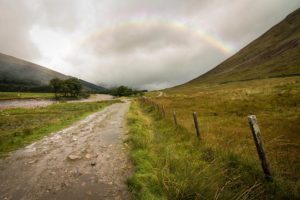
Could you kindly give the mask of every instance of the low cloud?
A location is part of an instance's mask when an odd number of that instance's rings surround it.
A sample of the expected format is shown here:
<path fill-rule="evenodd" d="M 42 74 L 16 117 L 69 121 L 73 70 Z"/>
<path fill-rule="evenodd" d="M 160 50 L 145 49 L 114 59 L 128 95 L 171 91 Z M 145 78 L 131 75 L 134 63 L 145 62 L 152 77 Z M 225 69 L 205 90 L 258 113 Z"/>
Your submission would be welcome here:
<path fill-rule="evenodd" d="M 102 80 L 102 83 L 109 85 L 126 85 L 139 88 L 157 89 L 163 87 L 169 87 L 173 85 L 179 84 L 197 76 L 206 69 L 201 65 L 208 66 L 214 64 L 224 58 L 224 54 L 213 47 L 208 43 L 195 35 L 193 32 L 178 30 L 169 25 L 153 24 L 152 23 L 146 26 L 132 25 L 121 26 L 108 31 L 99 33 L 81 44 L 76 50 L 76 56 L 74 60 L 72 56 L 69 59 L 73 66 L 77 65 L 79 69 L 83 69 L 87 62 L 89 63 L 89 68 L 92 73 L 88 74 L 86 78 L 96 81 Z"/>
<path fill-rule="evenodd" d="M 34 9 L 33 9 L 22 1 L 18 1 L 18 4 L 14 1 L 6 0 L 1 0 L 0 3 L 0 48 L 0 52 L 11 55 L 26 59 L 29 59 L 33 60 L 39 58 L 40 54 L 37 47 L 33 43 L 30 38 L 30 31 L 32 23 L 35 21 L 34 17 L 32 13 Z"/>
<path fill-rule="evenodd" d="M 9 0 L 0 0 L 0 52 L 19 57 L 34 62 L 64 73 L 107 86 L 126 85 L 137 88 L 158 89 L 183 83 L 197 77 L 212 68 L 263 33 L 281 20 L 288 14 L 300 6 L 300 2 L 296 0 L 264 0 L 227 1 L 189 0 L 185 1 L 179 0 L 151 1 L 129 0 L 124 1 L 110 0 L 33 0 L 29 1 Z M 223 51 L 230 46 L 234 48 L 230 51 Z"/>

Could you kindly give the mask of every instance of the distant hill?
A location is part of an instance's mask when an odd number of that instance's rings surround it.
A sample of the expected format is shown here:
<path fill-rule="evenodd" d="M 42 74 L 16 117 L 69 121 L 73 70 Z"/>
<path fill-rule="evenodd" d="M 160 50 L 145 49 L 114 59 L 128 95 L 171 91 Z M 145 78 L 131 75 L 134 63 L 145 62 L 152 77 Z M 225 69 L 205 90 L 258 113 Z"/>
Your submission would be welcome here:
<path fill-rule="evenodd" d="M 50 80 L 54 78 L 66 79 L 71 77 L 63 74 L 41 66 L 10 56 L 0 53 L 0 91 L 48 91 L 49 89 L 48 85 Z M 106 89 L 102 87 L 88 82 L 83 80 L 81 80 L 85 90 L 97 92 L 104 92 Z"/>
<path fill-rule="evenodd" d="M 264 34 L 231 57 L 213 69 L 197 78 L 185 84 L 210 83 L 224 83 L 228 82 L 275 77 L 296 76 L 300 75 L 300 9 L 297 9 L 278 24 L 273 27 Z"/>

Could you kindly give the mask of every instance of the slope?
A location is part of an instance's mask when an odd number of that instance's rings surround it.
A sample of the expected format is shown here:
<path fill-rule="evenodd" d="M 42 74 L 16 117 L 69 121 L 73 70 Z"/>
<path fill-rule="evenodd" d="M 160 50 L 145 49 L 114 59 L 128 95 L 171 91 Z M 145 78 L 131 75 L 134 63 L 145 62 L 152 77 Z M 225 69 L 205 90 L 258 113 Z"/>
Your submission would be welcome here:
<path fill-rule="evenodd" d="M 44 67 L 10 56 L 0 53 L 0 91 L 30 91 L 41 90 L 39 91 L 47 90 L 47 86 L 50 80 L 54 78 L 66 79 L 71 77 Z M 81 80 L 85 90 L 92 91 L 101 92 L 105 91 L 105 88 L 96 85 L 85 81 Z"/>
<path fill-rule="evenodd" d="M 265 78 L 291 76 L 300 75 L 300 9 L 297 9 L 283 20 L 257 39 L 245 47 L 237 53 L 207 73 L 187 83 L 187 84 L 204 83 L 223 83 L 235 81 L 258 79 Z"/>
<path fill-rule="evenodd" d="M 150 139 L 166 149 L 165 160 L 169 160 L 162 171 L 171 173 L 169 179 L 165 178 L 166 174 L 162 174 L 163 181 L 168 180 L 176 185 L 193 185 L 199 178 L 193 179 L 202 172 L 208 175 L 208 179 L 200 178 L 204 184 L 204 189 L 185 187 L 180 188 L 181 194 L 196 195 L 204 191 L 212 184 L 212 197 L 203 195 L 208 199 L 216 198 L 213 188 L 222 188 L 220 199 L 239 199 L 229 193 L 236 194 L 240 193 L 248 195 L 243 199 L 300 199 L 300 177 L 299 173 L 300 163 L 300 137 L 299 133 L 300 127 L 300 50 L 299 46 L 300 36 L 300 10 L 298 9 L 281 22 L 236 54 L 209 72 L 181 86 L 163 90 L 163 95 L 158 96 L 158 92 L 148 94 L 153 102 L 164 108 L 163 116 L 169 124 L 173 123 L 173 115 L 175 110 L 178 126 L 186 129 L 188 133 L 183 131 L 178 133 L 172 130 L 168 133 L 164 133 L 160 129 L 155 139 Z M 256 115 L 267 155 L 272 169 L 274 180 L 270 183 L 265 181 L 247 119 L 248 115 Z M 198 148 L 208 147 L 208 151 L 202 150 L 196 150 L 192 147 L 184 146 L 179 134 L 184 136 L 190 133 L 192 139 L 196 140 L 193 116 L 193 112 L 197 113 L 202 139 Z M 212 165 L 218 162 L 220 167 L 216 172 L 210 167 L 202 169 L 201 163 L 210 161 Z M 190 175 L 190 179 L 183 179 L 177 174 L 187 171 L 193 171 L 193 167 L 197 169 L 194 176 Z M 219 178 L 211 183 L 211 174 L 221 174 L 229 180 Z M 191 159 L 191 152 L 204 153 L 203 158 Z M 182 147 L 190 151 L 185 155 L 177 151 Z M 165 191 L 169 191 L 170 185 L 164 183 Z M 175 138 L 179 138 L 180 142 L 169 143 Z M 189 161 L 193 160 L 202 161 L 197 164 Z M 146 114 L 156 108 L 145 110 Z M 178 159 L 176 164 L 168 164 Z M 164 143 L 161 134 L 166 138 Z M 167 127 L 164 123 L 162 126 Z M 172 155 L 176 155 L 173 159 Z"/>

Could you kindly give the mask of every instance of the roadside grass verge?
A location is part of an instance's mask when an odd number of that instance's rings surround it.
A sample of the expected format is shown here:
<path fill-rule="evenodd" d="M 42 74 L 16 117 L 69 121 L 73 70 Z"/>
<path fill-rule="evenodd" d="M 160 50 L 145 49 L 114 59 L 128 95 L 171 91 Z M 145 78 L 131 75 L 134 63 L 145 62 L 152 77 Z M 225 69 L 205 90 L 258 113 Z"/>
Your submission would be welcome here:
<path fill-rule="evenodd" d="M 195 132 L 192 116 L 192 112 L 196 111 L 198 114 L 203 140 L 210 145 L 213 149 L 233 152 L 241 157 L 247 157 L 255 162 L 259 166 L 260 164 L 254 143 L 247 120 L 247 116 L 253 114 L 257 116 L 259 126 L 262 132 L 262 138 L 264 142 L 267 155 L 271 165 L 271 169 L 274 175 L 287 189 L 286 190 L 300 198 L 300 175 L 299 171 L 300 165 L 300 83 L 300 76 L 296 77 L 274 78 L 228 83 L 226 84 L 188 84 L 171 89 L 164 90 L 165 96 L 158 98 L 152 98 L 152 100 L 159 104 L 164 105 L 167 119 L 172 119 L 172 110 L 176 111 L 179 124 L 186 128 L 191 133 Z"/>
<path fill-rule="evenodd" d="M 22 92 L 0 92 L 0 100 L 4 100 L 19 99 L 51 99 L 55 98 L 54 93 L 40 93 Z"/>
<path fill-rule="evenodd" d="M 300 194 L 295 191 L 291 192 L 291 188 L 282 184 L 281 180 L 276 178 L 273 182 L 267 182 L 263 176 L 259 164 L 249 156 L 241 156 L 235 152 L 228 149 L 219 149 L 204 140 L 202 141 L 197 140 L 194 134 L 184 127 L 175 127 L 171 120 L 164 119 L 149 105 L 141 105 L 139 101 L 134 101 L 130 109 L 127 120 L 129 129 L 129 135 L 128 142 L 131 148 L 130 156 L 135 166 L 135 173 L 128 181 L 129 187 L 135 198 L 144 200 L 153 199 L 261 199 L 294 199 Z"/>
<path fill-rule="evenodd" d="M 46 107 L 29 109 L 24 108 L 8 109 L 0 111 L 0 156 L 4 156 L 8 152 L 12 151 L 29 144 L 34 141 L 39 139 L 48 134 L 62 129 L 83 118 L 92 113 L 100 110 L 114 103 L 120 101 L 114 100 L 116 101 L 91 102 L 77 103 L 57 103 Z"/>

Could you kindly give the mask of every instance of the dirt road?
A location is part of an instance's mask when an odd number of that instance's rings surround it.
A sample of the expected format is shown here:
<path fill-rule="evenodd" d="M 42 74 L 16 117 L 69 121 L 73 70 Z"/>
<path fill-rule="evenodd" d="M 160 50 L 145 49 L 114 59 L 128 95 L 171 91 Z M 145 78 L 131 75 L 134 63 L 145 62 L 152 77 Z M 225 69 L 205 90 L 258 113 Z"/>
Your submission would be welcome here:
<path fill-rule="evenodd" d="M 158 95 L 156 96 L 158 97 L 162 97 L 163 96 L 163 92 L 160 91 Z"/>
<path fill-rule="evenodd" d="M 0 110 L 11 108 L 25 108 L 44 107 L 54 103 L 56 103 L 59 101 L 48 99 L 16 99 L 14 100 L 0 100 Z M 97 95 L 91 95 L 90 98 L 86 99 L 76 100 L 66 101 L 69 102 L 91 102 L 100 101 L 109 100 L 113 99 L 113 96 L 109 95 L 99 94 L 95 94 Z"/>
<path fill-rule="evenodd" d="M 6 158 L 0 160 L 0 199 L 60 199 L 58 200 L 78 199 L 82 200 L 87 199 L 130 199 L 125 182 L 131 172 L 131 166 L 127 154 L 127 150 L 122 142 L 125 136 L 124 123 L 124 116 L 128 109 L 130 102 L 114 104 L 99 112 L 91 115 L 70 127 L 58 132 L 13 153 Z"/>

